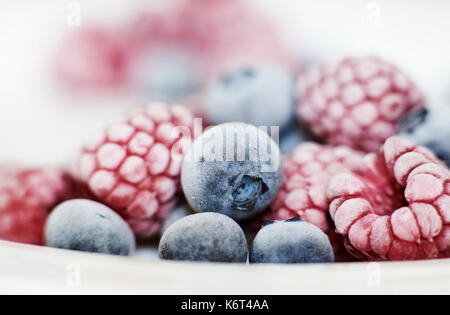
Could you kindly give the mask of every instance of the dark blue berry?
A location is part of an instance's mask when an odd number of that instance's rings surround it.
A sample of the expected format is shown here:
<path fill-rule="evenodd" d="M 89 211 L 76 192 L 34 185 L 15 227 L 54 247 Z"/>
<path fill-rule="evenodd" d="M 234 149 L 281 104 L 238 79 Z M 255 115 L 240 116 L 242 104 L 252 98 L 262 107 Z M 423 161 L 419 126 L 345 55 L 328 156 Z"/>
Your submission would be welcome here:
<path fill-rule="evenodd" d="M 271 224 L 263 226 L 256 236 L 253 242 L 250 254 L 250 263 L 329 263 L 334 261 L 334 256 L 333 249 L 327 236 L 317 227 L 298 219 L 293 219 L 285 221 L 276 221 Z"/>
<path fill-rule="evenodd" d="M 162 237 L 159 246 L 159 255 L 161 259 L 172 260 L 202 261 L 215 262 L 246 263 L 248 255 L 248 249 L 246 239 L 243 231 L 239 225 L 230 218 L 224 215 L 216 213 L 201 213 L 187 216 L 170 225 Z"/>
<path fill-rule="evenodd" d="M 249 218 L 259 213 L 267 208 L 276 196 L 281 184 L 283 174 L 281 156 L 278 146 L 266 133 L 251 125 L 240 123 L 227 123 L 208 129 L 204 134 L 195 140 L 183 163 L 181 179 L 184 193 L 191 207 L 197 212 L 218 212 L 229 216 L 236 220 L 241 220 Z"/>
<path fill-rule="evenodd" d="M 49 218 L 46 224 L 45 233 L 46 245 L 50 247 L 88 252 L 109 254 L 126 256 L 134 254 L 135 248 L 135 238 L 130 228 L 124 220 L 115 212 L 102 204 L 88 200 L 78 199 L 64 202 L 55 208 Z"/>

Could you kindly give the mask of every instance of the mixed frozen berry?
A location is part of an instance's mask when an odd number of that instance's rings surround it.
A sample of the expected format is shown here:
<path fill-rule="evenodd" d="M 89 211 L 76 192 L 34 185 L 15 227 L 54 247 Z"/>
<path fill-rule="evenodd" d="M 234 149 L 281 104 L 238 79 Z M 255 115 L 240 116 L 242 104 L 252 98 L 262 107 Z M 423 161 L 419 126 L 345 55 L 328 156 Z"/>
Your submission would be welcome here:
<path fill-rule="evenodd" d="M 446 257 L 450 257 L 450 171 L 428 150 L 400 137 L 391 137 L 386 141 L 379 154 L 368 154 L 360 168 L 349 173 L 338 174 L 331 179 L 328 188 L 328 197 L 331 202 L 330 211 L 338 233 L 345 237 L 345 244 L 349 252 L 359 259 L 382 260 L 408 260 Z"/>
<path fill-rule="evenodd" d="M 276 65 L 265 64 L 256 66 L 245 66 L 231 71 L 223 75 L 211 85 L 207 94 L 205 102 L 205 113 L 209 122 L 216 124 L 237 121 L 243 122 L 259 126 L 277 126 L 283 129 L 290 122 L 293 111 L 293 81 L 289 73 L 281 67 Z"/>
<path fill-rule="evenodd" d="M 160 236 L 159 255 L 162 260 L 177 260 L 246 263 L 248 258 L 251 263 L 319 263 L 354 260 L 408 260 L 450 257 L 450 129 L 448 125 L 450 106 L 426 108 L 424 98 L 410 78 L 392 64 L 375 57 L 348 57 L 333 63 L 316 65 L 301 74 L 295 84 L 292 76 L 296 69 L 277 29 L 240 0 L 180 0 L 171 10 L 147 12 L 122 29 L 82 28 L 65 41 L 55 59 L 57 76 L 68 85 L 80 89 L 124 90 L 157 101 L 177 101 L 199 110 L 196 114 L 212 125 L 195 140 L 194 114 L 184 106 L 157 102 L 136 110 L 92 139 L 82 150 L 76 164 L 76 180 L 61 169 L 34 169 L 0 166 L 0 239 L 72 250 L 117 255 L 133 255 L 138 241 Z M 245 233 L 235 220 L 247 224 L 249 235 L 254 237 L 249 254 Z"/>
<path fill-rule="evenodd" d="M 45 239 L 46 245 L 50 247 L 88 252 L 127 256 L 132 255 L 135 250 L 135 238 L 133 233 L 128 224 L 114 211 L 102 204 L 93 201 L 81 199 L 74 199 L 63 203 L 57 206 L 48 218 L 45 228 Z"/>
<path fill-rule="evenodd" d="M 250 254 L 250 263 L 329 263 L 334 262 L 334 256 L 333 249 L 326 234 L 314 225 L 304 222 L 300 219 L 292 219 L 284 221 L 275 221 L 267 222 L 263 228 L 257 234 L 253 242 Z"/>
<path fill-rule="evenodd" d="M 245 263 L 247 261 L 248 251 L 246 239 L 243 231 L 237 223 L 227 216 L 217 213 L 210 212 L 191 215 L 183 218 L 170 226 L 162 236 L 159 247 L 159 255 L 161 259 L 174 260 L 202 261 L 215 262 Z"/>
<path fill-rule="evenodd" d="M 282 179 L 282 165 L 281 156 L 278 146 L 265 131 L 244 123 L 227 123 L 210 128 L 195 140 L 191 148 L 186 154 L 183 164 L 181 178 L 183 191 L 191 207 L 198 212 L 216 212 L 225 214 L 236 220 L 242 220 L 252 217 L 266 209 L 273 200 L 278 192 Z"/>
<path fill-rule="evenodd" d="M 187 109 L 181 106 L 171 106 L 161 103 L 155 103 L 133 112 L 123 121 L 111 126 L 97 137 L 93 138 L 91 143 L 84 148 L 78 161 L 78 175 L 88 186 L 96 198 L 116 211 L 129 223 L 138 237 L 147 238 L 154 236 L 158 233 L 164 219 L 176 204 L 183 153 L 183 149 L 190 143 L 193 132 L 193 116 Z"/>
<path fill-rule="evenodd" d="M 416 111 L 420 111 L 424 106 L 424 100 L 414 83 L 402 72 L 392 65 L 378 58 L 372 57 L 360 57 L 358 58 L 345 58 L 335 63 L 323 64 L 311 68 L 299 78 L 297 92 L 298 101 L 297 114 L 299 120 L 307 126 L 315 136 L 330 144 L 337 145 L 346 145 L 367 152 L 376 152 L 387 138 L 393 135 L 397 132 L 402 121 L 408 115 Z"/>

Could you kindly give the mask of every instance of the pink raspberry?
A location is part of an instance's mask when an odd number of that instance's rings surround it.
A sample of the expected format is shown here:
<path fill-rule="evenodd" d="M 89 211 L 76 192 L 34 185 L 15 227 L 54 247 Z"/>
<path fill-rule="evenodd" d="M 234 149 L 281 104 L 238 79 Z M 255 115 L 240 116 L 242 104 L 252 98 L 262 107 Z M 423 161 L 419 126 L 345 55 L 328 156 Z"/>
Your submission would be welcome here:
<path fill-rule="evenodd" d="M 395 136 L 386 140 L 380 154 L 371 153 L 364 158 L 365 163 L 351 173 L 338 174 L 331 179 L 328 188 L 328 197 L 330 201 L 330 214 L 335 223 L 337 232 L 345 237 L 345 243 L 348 251 L 357 258 L 372 260 L 411 260 L 444 257 L 450 257 L 450 172 L 428 149 L 418 146 L 407 140 Z"/>
<path fill-rule="evenodd" d="M 270 61 L 285 64 L 292 62 L 288 49 L 280 39 L 280 34 L 278 29 L 261 15 L 240 0 L 182 0 L 174 10 L 159 12 L 150 12 L 142 15 L 130 29 L 130 42 L 136 51 L 143 51 L 148 54 L 148 47 L 152 50 L 164 47 L 170 47 L 185 51 L 198 57 L 198 63 L 200 70 L 204 71 L 207 77 L 221 74 L 225 69 L 249 62 L 262 61 Z"/>
<path fill-rule="evenodd" d="M 161 103 L 153 103 L 142 109 L 134 112 L 122 122 L 111 126 L 85 147 L 78 161 L 78 172 L 81 179 L 87 183 L 91 191 L 97 199 L 114 209 L 130 224 L 136 235 L 142 238 L 147 238 L 155 235 L 159 230 L 163 220 L 173 208 L 176 202 L 176 195 L 179 190 L 179 179 L 183 150 L 189 144 L 193 133 L 193 117 L 190 111 L 181 106 L 171 106 Z M 182 136 L 175 132 L 175 127 L 187 128 L 189 135 L 186 131 Z"/>
<path fill-rule="evenodd" d="M 60 170 L 56 169 L 32 169 L 12 167 L 9 165 L 2 165 L 0 168 L 0 239 L 16 242 L 38 245 L 43 245 L 43 231 L 47 216 L 51 209 L 60 202 L 72 196 L 73 184 L 67 174 Z"/>
<path fill-rule="evenodd" d="M 326 194 L 328 184 L 333 175 L 349 170 L 355 169 L 362 162 L 363 154 L 343 146 L 338 147 L 324 146 L 313 143 L 304 143 L 297 147 L 290 156 L 285 156 L 283 160 L 284 172 L 284 178 L 280 191 L 272 205 L 270 210 L 263 218 L 263 220 L 286 220 L 291 218 L 298 217 L 308 222 L 316 225 L 329 235 L 338 258 L 341 256 L 342 238 L 335 234 L 333 224 L 329 217 L 328 212 L 329 205 Z"/>
<path fill-rule="evenodd" d="M 338 145 L 346 145 L 367 152 L 376 152 L 382 145 L 387 138 L 395 134 L 401 122 L 408 115 L 423 108 L 424 101 L 415 84 L 394 66 L 374 57 L 362 57 L 360 58 L 346 58 L 334 64 L 325 64 L 313 67 L 298 79 L 298 100 L 297 113 L 298 117 L 315 135 L 329 144 Z"/>
<path fill-rule="evenodd" d="M 127 49 L 123 42 L 123 38 L 115 33 L 99 28 L 87 28 L 74 33 L 65 39 L 55 57 L 55 67 L 56 73 L 63 83 L 72 88 L 93 89 L 110 89 L 124 86 L 127 82 L 128 78 L 129 57 Z"/>

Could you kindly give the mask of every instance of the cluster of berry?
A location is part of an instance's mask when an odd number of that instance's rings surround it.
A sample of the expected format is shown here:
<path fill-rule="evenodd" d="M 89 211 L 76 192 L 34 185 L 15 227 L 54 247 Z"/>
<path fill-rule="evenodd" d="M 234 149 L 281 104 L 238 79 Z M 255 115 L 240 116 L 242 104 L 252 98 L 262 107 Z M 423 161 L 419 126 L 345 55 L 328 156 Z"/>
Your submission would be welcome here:
<path fill-rule="evenodd" d="M 413 82 L 396 67 L 375 57 L 346 58 L 337 62 L 313 66 L 299 76 L 296 84 L 278 45 L 267 45 L 272 36 L 259 36 L 254 45 L 271 49 L 254 51 L 247 47 L 256 59 L 248 60 L 242 52 L 233 51 L 230 41 L 244 35 L 237 28 L 212 40 L 211 31 L 220 32 L 220 21 L 232 19 L 251 21 L 252 27 L 261 31 L 261 24 L 235 8 L 239 2 L 196 0 L 198 7 L 174 12 L 172 18 L 144 17 L 133 29 L 133 41 L 124 45 L 143 54 L 149 43 L 163 41 L 185 45 L 203 65 L 214 79 L 201 95 L 201 115 L 205 122 L 197 121 L 188 107 L 157 102 L 137 110 L 92 139 L 82 150 L 73 175 L 60 170 L 32 170 L 0 168 L 0 238 L 8 240 L 67 249 L 132 256 L 137 241 L 161 236 L 159 254 L 162 259 L 226 262 L 260 262 L 293 263 L 342 261 L 351 259 L 368 260 L 407 260 L 450 257 L 450 172 L 445 163 L 450 161 L 449 129 L 447 121 L 450 108 L 426 108 L 424 99 Z M 87 55 L 77 68 L 62 67 L 67 78 L 76 82 L 106 85 L 119 83 L 126 75 L 126 51 L 116 45 L 114 38 L 93 33 L 83 38 L 93 42 L 81 47 Z M 169 75 L 174 62 L 171 58 L 164 61 L 153 57 L 153 69 L 162 69 L 151 74 L 151 86 L 163 94 L 179 97 L 187 94 L 186 86 L 196 87 L 195 75 Z M 205 14 L 200 20 L 210 22 L 211 29 L 197 23 L 198 14 Z M 248 237 L 253 239 L 249 256 L 246 236 L 242 228 L 246 228 Z M 230 59 L 238 66 L 221 72 Z M 91 50 L 93 43 L 101 46 L 99 50 Z M 217 5 L 224 9 L 216 17 Z M 203 133 L 204 125 L 212 125 Z M 258 62 L 259 57 L 270 62 Z"/>

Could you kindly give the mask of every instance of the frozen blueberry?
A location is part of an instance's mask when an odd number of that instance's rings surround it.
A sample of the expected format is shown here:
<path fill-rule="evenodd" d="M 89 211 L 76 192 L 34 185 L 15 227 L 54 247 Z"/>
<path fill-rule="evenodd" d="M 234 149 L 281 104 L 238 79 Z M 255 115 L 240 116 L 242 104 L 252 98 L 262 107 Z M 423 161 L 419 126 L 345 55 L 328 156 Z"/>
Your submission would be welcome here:
<path fill-rule="evenodd" d="M 312 224 L 306 223 L 299 219 L 284 221 L 277 221 L 266 223 L 256 236 L 253 242 L 250 254 L 250 263 L 328 263 L 334 261 L 334 256 L 333 249 L 328 238 L 319 228 Z"/>
<path fill-rule="evenodd" d="M 418 145 L 426 146 L 436 154 L 436 156 L 450 166 L 450 126 L 448 118 L 450 117 L 450 104 L 446 104 L 427 109 L 424 109 L 409 116 L 402 124 L 400 134 L 409 138 Z"/>
<path fill-rule="evenodd" d="M 187 153 L 183 163 L 181 178 L 183 191 L 190 206 L 197 212 L 217 212 L 227 215 L 236 220 L 242 220 L 252 217 L 267 208 L 276 196 L 281 184 L 283 174 L 281 156 L 278 146 L 265 131 L 244 123 L 227 123 L 210 128 L 195 140 L 191 148 Z"/>
<path fill-rule="evenodd" d="M 212 84 L 208 90 L 205 102 L 205 110 L 208 120 L 214 124 L 237 121 L 253 124 L 257 126 L 278 126 L 282 128 L 286 126 L 293 115 L 293 81 L 288 72 L 278 66 L 266 64 L 252 67 L 243 67 L 228 73 Z"/>
<path fill-rule="evenodd" d="M 224 215 L 216 213 L 202 213 L 187 216 L 179 220 L 171 225 L 162 236 L 159 247 L 159 255 L 161 259 L 174 260 L 221 262 L 246 263 L 248 255 L 248 249 L 244 233 L 240 226 L 230 218 Z"/>
<path fill-rule="evenodd" d="M 77 199 L 64 202 L 55 208 L 49 218 L 46 224 L 45 233 L 46 245 L 50 247 L 88 252 L 127 256 L 133 254 L 135 250 L 135 238 L 130 228 L 124 220 L 116 213 L 104 205 L 93 201 L 81 199 Z"/>

